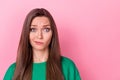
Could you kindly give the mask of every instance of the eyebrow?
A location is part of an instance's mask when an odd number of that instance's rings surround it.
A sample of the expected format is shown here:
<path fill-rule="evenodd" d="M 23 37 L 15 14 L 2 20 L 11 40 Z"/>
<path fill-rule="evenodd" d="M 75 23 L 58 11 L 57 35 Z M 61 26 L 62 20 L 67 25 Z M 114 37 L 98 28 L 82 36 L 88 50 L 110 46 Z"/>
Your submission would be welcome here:
<path fill-rule="evenodd" d="M 38 25 L 29 25 L 35 27 Z"/>
<path fill-rule="evenodd" d="M 45 25 L 42 26 L 44 27 L 51 26 L 49 24 L 45 24 Z M 36 25 L 32 25 L 30 26 L 37 27 L 37 25 Z"/>

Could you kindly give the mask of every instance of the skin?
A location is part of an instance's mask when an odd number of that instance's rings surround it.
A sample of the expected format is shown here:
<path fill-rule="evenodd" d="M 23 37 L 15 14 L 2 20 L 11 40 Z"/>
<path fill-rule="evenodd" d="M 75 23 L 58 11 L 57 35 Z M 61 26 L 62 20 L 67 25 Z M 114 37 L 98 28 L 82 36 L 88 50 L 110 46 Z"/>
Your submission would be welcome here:
<path fill-rule="evenodd" d="M 41 17 L 36 17 L 32 20 L 31 24 L 29 37 L 30 43 L 32 47 L 33 51 L 33 59 L 35 63 L 47 61 L 48 56 L 49 52 L 49 48 L 48 47 L 50 43 L 52 36 L 52 32 L 49 19 L 47 17 L 43 16 Z"/>

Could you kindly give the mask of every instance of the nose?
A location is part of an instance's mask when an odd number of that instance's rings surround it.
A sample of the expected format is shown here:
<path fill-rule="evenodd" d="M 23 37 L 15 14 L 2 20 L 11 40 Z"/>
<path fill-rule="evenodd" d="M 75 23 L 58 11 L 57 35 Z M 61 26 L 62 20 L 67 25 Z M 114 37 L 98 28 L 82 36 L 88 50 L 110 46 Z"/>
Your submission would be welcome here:
<path fill-rule="evenodd" d="M 38 38 L 41 39 L 43 38 L 42 31 L 40 30 L 38 30 L 37 35 Z"/>

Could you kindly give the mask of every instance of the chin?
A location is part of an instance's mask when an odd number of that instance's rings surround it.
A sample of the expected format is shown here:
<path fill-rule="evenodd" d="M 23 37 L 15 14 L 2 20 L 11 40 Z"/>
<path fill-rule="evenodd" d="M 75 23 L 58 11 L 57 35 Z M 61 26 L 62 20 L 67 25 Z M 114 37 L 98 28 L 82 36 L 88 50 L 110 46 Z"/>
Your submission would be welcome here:
<path fill-rule="evenodd" d="M 33 49 L 40 50 L 45 50 L 45 47 L 37 47 Z"/>
<path fill-rule="evenodd" d="M 45 50 L 45 48 L 34 48 L 37 50 Z"/>

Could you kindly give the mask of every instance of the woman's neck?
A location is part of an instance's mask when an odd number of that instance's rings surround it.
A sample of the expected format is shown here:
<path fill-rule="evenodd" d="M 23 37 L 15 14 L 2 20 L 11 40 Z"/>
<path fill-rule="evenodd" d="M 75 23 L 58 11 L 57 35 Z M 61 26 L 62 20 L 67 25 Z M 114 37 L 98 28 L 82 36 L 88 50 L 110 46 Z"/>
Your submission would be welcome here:
<path fill-rule="evenodd" d="M 48 49 L 42 50 L 37 50 L 33 49 L 33 61 L 34 63 L 38 63 L 47 61 L 49 53 L 49 50 Z"/>

